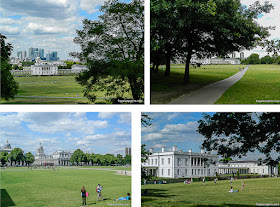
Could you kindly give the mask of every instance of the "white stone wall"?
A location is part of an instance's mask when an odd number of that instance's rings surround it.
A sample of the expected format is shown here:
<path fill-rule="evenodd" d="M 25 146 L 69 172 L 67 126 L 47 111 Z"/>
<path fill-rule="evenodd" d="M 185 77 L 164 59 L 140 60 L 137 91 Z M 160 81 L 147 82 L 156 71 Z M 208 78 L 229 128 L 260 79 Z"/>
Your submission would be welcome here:
<path fill-rule="evenodd" d="M 58 73 L 58 66 L 54 65 L 32 65 L 31 68 L 32 72 L 31 75 L 57 75 Z"/>

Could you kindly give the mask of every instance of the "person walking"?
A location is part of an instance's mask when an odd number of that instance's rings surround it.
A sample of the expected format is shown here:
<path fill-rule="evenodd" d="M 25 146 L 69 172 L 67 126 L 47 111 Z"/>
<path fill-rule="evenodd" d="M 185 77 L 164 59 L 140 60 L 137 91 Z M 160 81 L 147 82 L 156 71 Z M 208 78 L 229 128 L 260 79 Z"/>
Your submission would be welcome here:
<path fill-rule="evenodd" d="M 84 186 L 83 185 L 81 190 L 82 202 L 82 206 L 86 206 L 86 191 Z"/>
<path fill-rule="evenodd" d="M 103 188 L 103 185 L 102 187 L 99 183 L 97 187 L 96 186 L 97 198 L 99 202 L 99 198 L 100 196 L 102 201 L 103 201 L 102 194 L 101 192 Z"/>

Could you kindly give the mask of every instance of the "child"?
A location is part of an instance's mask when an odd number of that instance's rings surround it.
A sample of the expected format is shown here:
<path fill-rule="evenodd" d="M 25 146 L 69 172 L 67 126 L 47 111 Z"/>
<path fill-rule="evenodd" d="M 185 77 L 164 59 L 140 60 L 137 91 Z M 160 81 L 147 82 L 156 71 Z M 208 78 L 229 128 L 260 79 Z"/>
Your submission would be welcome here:
<path fill-rule="evenodd" d="M 86 206 L 86 191 L 83 185 L 81 190 L 82 202 L 82 206 Z"/>
<path fill-rule="evenodd" d="M 98 186 L 96 187 L 97 197 L 99 202 L 99 198 L 100 196 L 102 201 L 103 201 L 102 194 L 101 192 L 103 188 L 103 185 L 102 187 L 99 183 Z"/>
<path fill-rule="evenodd" d="M 227 192 L 232 193 L 233 193 L 233 189 L 232 185 L 229 191 Z"/>

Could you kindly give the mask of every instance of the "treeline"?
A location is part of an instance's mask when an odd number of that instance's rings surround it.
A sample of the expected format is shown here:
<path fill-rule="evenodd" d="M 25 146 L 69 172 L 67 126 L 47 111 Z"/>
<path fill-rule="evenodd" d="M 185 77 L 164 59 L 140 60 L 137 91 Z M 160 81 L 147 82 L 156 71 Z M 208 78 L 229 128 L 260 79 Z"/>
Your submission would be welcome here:
<path fill-rule="evenodd" d="M 13 166 L 13 162 L 16 163 L 18 163 L 20 166 L 20 162 L 24 162 L 27 163 L 28 166 L 34 162 L 35 160 L 34 155 L 30 152 L 24 154 L 22 149 L 18 148 L 16 148 L 12 150 L 10 154 L 4 151 L 2 151 L 0 156 L 0 160 L 3 166 L 7 163 L 10 162 L 11 162 L 11 166 Z"/>
<path fill-rule="evenodd" d="M 77 149 L 73 154 L 70 159 L 70 162 L 78 166 L 79 165 L 83 165 L 83 164 L 87 165 L 91 164 L 92 165 L 100 165 L 105 166 L 119 164 L 117 165 L 122 165 L 131 164 L 131 155 L 127 155 L 124 157 L 118 153 L 116 157 L 112 154 L 108 154 L 104 155 L 91 153 L 92 154 L 84 153 L 82 150 L 78 149 Z"/>
<path fill-rule="evenodd" d="M 67 66 L 58 66 L 58 69 L 70 69 L 73 67 L 71 66 L 77 64 L 80 65 L 86 65 L 78 62 L 65 61 L 66 65 Z"/>
<path fill-rule="evenodd" d="M 241 61 L 242 64 L 276 64 L 280 65 L 280 56 L 274 55 L 272 57 L 268 55 L 264 56 L 265 57 L 260 58 L 258 54 L 252 53 L 254 54 L 252 54 L 246 59 Z"/>

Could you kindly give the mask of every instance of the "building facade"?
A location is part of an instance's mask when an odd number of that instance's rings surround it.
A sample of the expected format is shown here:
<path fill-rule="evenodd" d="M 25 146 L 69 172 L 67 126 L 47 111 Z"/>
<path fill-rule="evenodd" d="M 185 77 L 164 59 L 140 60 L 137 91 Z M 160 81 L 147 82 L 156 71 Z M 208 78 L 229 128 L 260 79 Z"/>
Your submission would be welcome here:
<path fill-rule="evenodd" d="M 150 150 L 151 153 L 145 163 L 142 164 L 142 167 L 146 170 L 148 174 L 158 177 L 173 178 L 196 177 L 200 177 L 211 176 L 215 175 L 218 170 L 218 155 L 207 152 L 203 150 L 199 153 L 192 152 L 191 148 L 188 153 L 181 150 L 177 150 L 177 146 L 173 145 L 172 151 L 168 152 L 165 151 L 165 147 L 163 147 L 161 152 L 154 153 L 152 147 Z"/>
<path fill-rule="evenodd" d="M 34 165 L 45 166 L 49 165 L 52 166 L 70 166 L 71 162 L 70 163 L 70 159 L 73 154 L 73 152 L 67 151 L 57 151 L 51 155 L 47 155 L 44 153 L 44 149 L 40 142 L 40 145 L 37 147 L 36 152 L 35 158 Z"/>
<path fill-rule="evenodd" d="M 127 147 L 125 149 L 125 157 L 127 155 L 131 155 L 131 148 Z"/>
<path fill-rule="evenodd" d="M 58 73 L 58 66 L 56 65 L 40 64 L 42 65 L 32 65 L 31 68 L 31 75 L 57 75 Z"/>
<path fill-rule="evenodd" d="M 250 174 L 269 175 L 278 175 L 278 168 L 276 167 L 272 167 L 263 163 L 259 162 L 261 161 L 248 160 L 244 161 L 241 160 L 237 161 L 230 161 L 227 163 L 219 163 L 219 174 L 236 174 L 238 170 L 239 174 Z"/>

